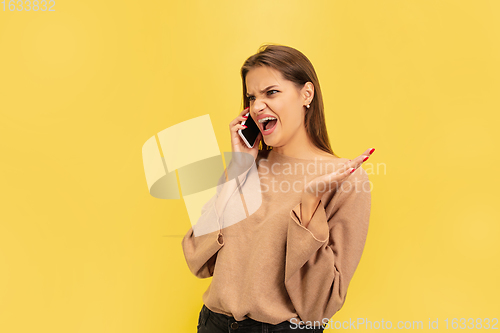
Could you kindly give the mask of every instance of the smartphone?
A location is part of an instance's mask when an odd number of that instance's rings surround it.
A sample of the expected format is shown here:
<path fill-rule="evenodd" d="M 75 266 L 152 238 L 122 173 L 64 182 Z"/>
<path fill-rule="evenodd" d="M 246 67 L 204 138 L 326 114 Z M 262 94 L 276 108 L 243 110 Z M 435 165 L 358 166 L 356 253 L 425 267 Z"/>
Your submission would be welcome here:
<path fill-rule="evenodd" d="M 247 113 L 248 118 L 241 123 L 242 125 L 246 125 L 247 127 L 248 128 L 238 130 L 238 133 L 248 147 L 251 148 L 255 145 L 257 137 L 260 132 L 260 130 L 258 126 L 250 115 L 250 113 Z"/>

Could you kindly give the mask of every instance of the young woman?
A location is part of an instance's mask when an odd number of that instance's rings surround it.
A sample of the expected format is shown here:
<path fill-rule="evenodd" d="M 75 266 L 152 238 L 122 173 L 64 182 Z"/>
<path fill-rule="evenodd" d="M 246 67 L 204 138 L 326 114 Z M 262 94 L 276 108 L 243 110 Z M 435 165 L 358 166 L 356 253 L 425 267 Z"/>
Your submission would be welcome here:
<path fill-rule="evenodd" d="M 322 332 L 330 319 L 344 304 L 348 287 L 362 255 L 368 229 L 371 201 L 371 188 L 367 173 L 360 166 L 375 151 L 371 148 L 352 160 L 336 156 L 331 149 L 325 123 L 321 91 L 315 71 L 309 60 L 298 50 L 283 45 L 264 45 L 257 53 L 246 60 L 241 70 L 243 89 L 244 110 L 229 124 L 233 153 L 245 153 L 252 157 L 253 167 L 242 169 L 241 188 L 252 187 L 252 179 L 257 179 L 261 191 L 255 192 L 260 206 L 241 219 L 234 218 L 237 205 L 241 206 L 241 198 L 233 182 L 224 182 L 217 196 L 204 206 L 199 222 L 187 232 L 182 242 L 185 258 L 190 269 L 198 278 L 212 277 L 211 284 L 203 295 L 204 304 L 199 314 L 198 332 Z M 248 112 L 261 129 L 254 148 L 248 148 L 236 131 L 245 128 L 241 123 Z M 219 223 L 219 217 L 238 222 L 210 229 L 209 224 Z M 234 158 L 228 168 L 240 166 Z M 246 203 L 250 208 L 251 202 L 246 195 Z"/>

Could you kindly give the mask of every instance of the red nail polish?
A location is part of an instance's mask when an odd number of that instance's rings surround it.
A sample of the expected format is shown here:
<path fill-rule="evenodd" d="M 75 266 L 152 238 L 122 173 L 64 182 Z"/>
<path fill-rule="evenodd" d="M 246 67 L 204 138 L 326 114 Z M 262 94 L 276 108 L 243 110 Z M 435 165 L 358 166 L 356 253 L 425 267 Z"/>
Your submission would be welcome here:
<path fill-rule="evenodd" d="M 372 148 L 369 153 L 372 154 L 374 152 L 375 148 Z"/>
<path fill-rule="evenodd" d="M 248 107 L 247 107 L 243 110 L 248 110 L 250 108 Z"/>
<path fill-rule="evenodd" d="M 363 162 L 367 160 L 369 157 L 365 157 L 363 160 Z"/>
<path fill-rule="evenodd" d="M 245 128 L 247 128 L 247 126 L 245 125 L 242 126 Z"/>
<path fill-rule="evenodd" d="M 356 169 L 354 169 L 349 173 L 353 173 Z"/>
<path fill-rule="evenodd" d="M 245 115 L 242 117 L 247 118 L 249 117 Z"/>

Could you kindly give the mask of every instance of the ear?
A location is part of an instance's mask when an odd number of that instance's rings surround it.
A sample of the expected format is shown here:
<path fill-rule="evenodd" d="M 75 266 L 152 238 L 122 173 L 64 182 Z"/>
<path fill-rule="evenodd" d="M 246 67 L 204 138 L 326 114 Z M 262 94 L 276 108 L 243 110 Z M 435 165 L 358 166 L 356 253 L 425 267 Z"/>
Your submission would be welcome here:
<path fill-rule="evenodd" d="M 314 97 L 314 85 L 310 82 L 306 82 L 303 87 L 301 93 L 303 97 L 304 101 L 304 105 L 310 104 L 312 101 Z"/>

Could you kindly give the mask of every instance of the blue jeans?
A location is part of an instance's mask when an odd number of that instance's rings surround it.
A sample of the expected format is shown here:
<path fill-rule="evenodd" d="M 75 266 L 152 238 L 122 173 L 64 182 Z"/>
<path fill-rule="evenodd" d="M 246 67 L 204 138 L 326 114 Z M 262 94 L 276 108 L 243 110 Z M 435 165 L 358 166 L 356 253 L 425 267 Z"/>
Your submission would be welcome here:
<path fill-rule="evenodd" d="M 305 325 L 300 326 L 297 324 L 285 321 L 275 325 L 254 320 L 249 318 L 242 321 L 237 321 L 232 317 L 213 312 L 204 305 L 203 306 L 199 315 L 197 330 L 198 333 L 270 333 L 274 332 L 285 333 L 318 333 L 323 332 L 324 328 L 323 326 L 312 328 L 306 328 Z"/>

